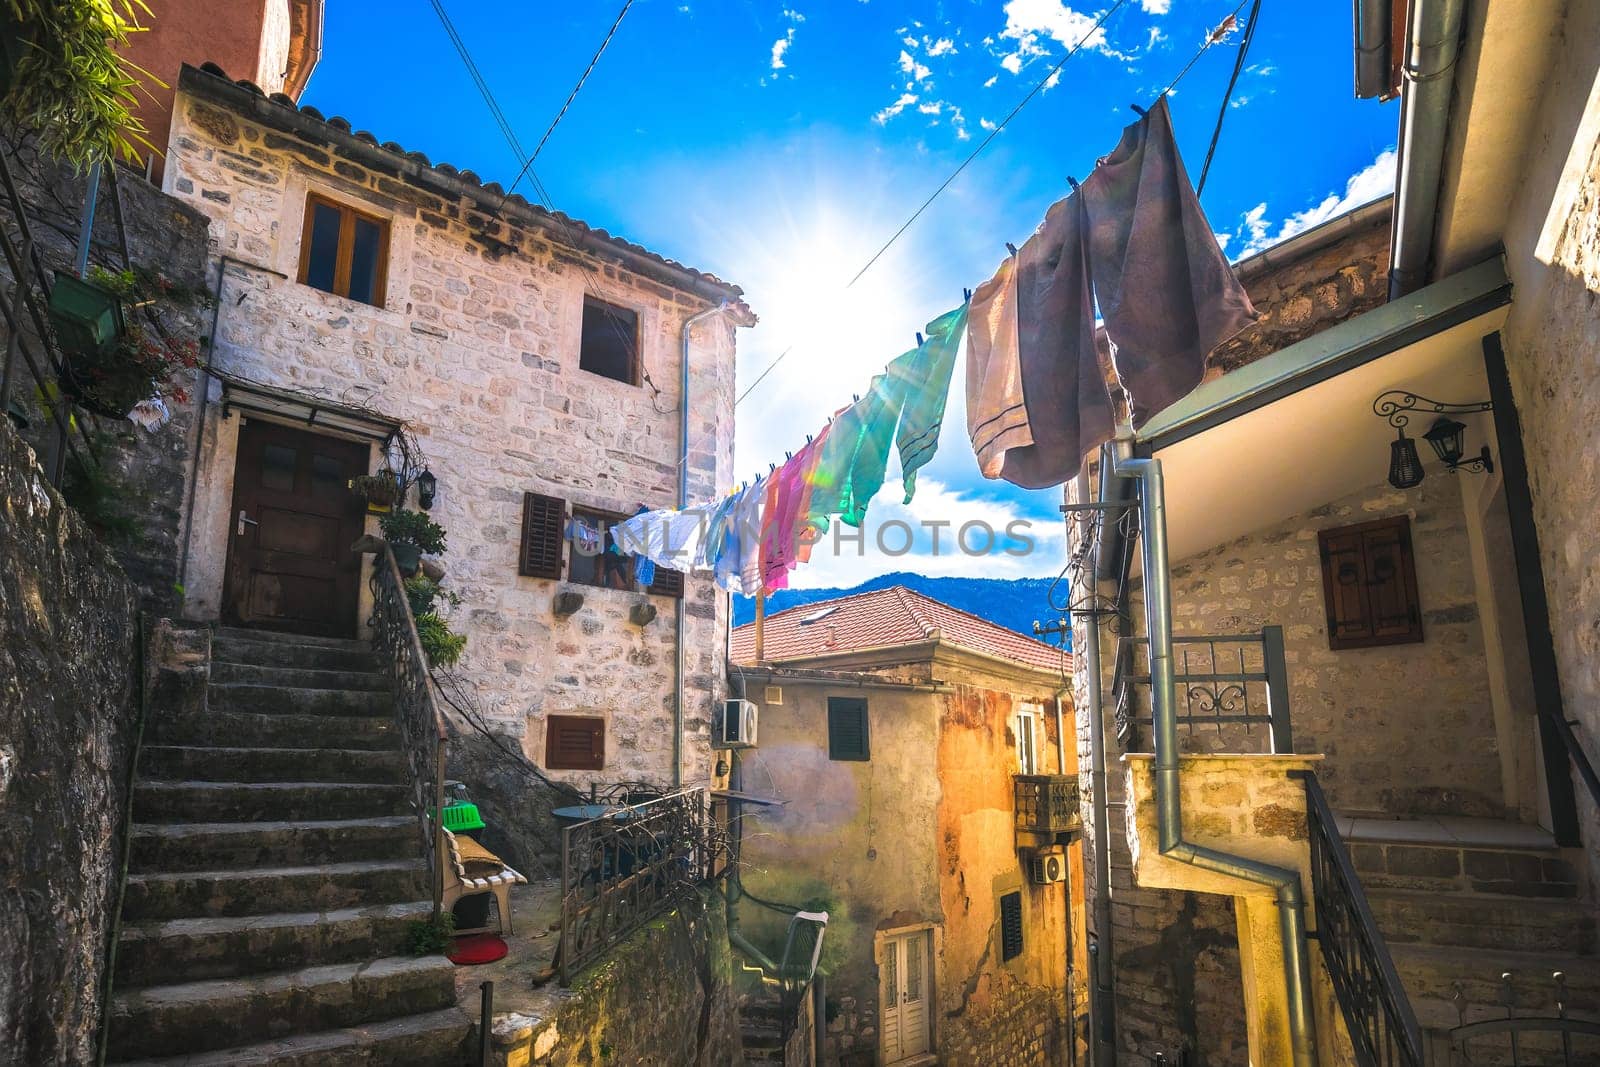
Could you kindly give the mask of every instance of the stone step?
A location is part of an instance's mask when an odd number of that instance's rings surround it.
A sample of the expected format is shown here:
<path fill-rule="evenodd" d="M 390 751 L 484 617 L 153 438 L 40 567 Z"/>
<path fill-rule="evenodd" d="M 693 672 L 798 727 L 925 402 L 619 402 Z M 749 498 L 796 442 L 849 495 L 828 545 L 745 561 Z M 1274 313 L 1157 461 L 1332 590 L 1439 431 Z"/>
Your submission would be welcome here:
<path fill-rule="evenodd" d="M 454 967 L 442 955 L 421 958 L 387 957 L 368 962 L 336 964 L 241 978 L 193 982 L 121 991 L 113 995 L 109 1024 L 111 1055 L 119 1059 L 197 1053 L 441 1010 L 455 1006 Z"/>
<path fill-rule="evenodd" d="M 1377 889 L 1366 892 L 1377 924 L 1389 944 L 1423 944 L 1452 947 L 1558 953 L 1591 957 L 1597 952 L 1595 912 L 1584 901 L 1506 897 L 1475 893 L 1440 893 L 1432 891 Z"/>
<path fill-rule="evenodd" d="M 264 1042 L 246 1047 L 238 1047 L 169 1059 L 128 1061 L 131 1067 L 325 1067 L 372 1067 L 456 1065 L 466 1061 L 473 1028 L 472 1018 L 460 1008 L 453 1008 Z"/>
<path fill-rule="evenodd" d="M 146 779 L 135 782 L 132 816 L 142 823 L 276 821 L 367 818 L 403 814 L 408 811 L 410 791 L 406 785 L 386 783 L 158 781 Z"/>
<path fill-rule="evenodd" d="M 333 644 L 286 640 L 254 631 L 233 631 L 221 630 L 214 636 L 212 644 L 212 659 L 214 663 L 225 662 L 284 668 L 369 672 L 384 669 L 381 659 L 367 644 L 359 642 L 341 642 Z"/>
<path fill-rule="evenodd" d="M 123 925 L 117 947 L 115 985 L 118 990 L 168 983 L 178 974 L 192 982 L 320 965 L 376 959 L 404 951 L 409 923 L 430 919 L 432 903 L 424 901 L 314 912 L 167 920 Z"/>
<path fill-rule="evenodd" d="M 412 814 L 365 819 L 259 822 L 133 824 L 129 867 L 134 873 L 222 870 L 262 867 L 304 866 L 339 862 L 414 859 L 421 855 L 418 821 Z"/>
<path fill-rule="evenodd" d="M 387 717 L 239 713 L 212 710 L 203 715 L 168 716 L 154 715 L 147 724 L 144 742 L 152 745 L 249 746 L 312 749 L 329 747 L 346 748 L 396 749 L 399 743 L 393 720 Z"/>
<path fill-rule="evenodd" d="M 365 671 L 313 669 L 215 661 L 210 666 L 210 682 L 217 684 L 243 684 L 279 686 L 301 688 L 389 691 L 392 684 L 388 674 L 380 670 Z"/>
<path fill-rule="evenodd" d="M 1404 889 L 1479 893 L 1548 898 L 1577 898 L 1584 891 L 1577 867 L 1557 849 L 1451 847 L 1447 845 L 1380 842 L 1351 842 L 1350 853 L 1364 886 L 1370 889 Z"/>
<path fill-rule="evenodd" d="M 350 716 L 391 716 L 394 696 L 388 691 L 280 687 L 271 685 L 225 684 L 212 683 L 208 688 L 208 708 L 219 711 L 271 714 Z"/>
<path fill-rule="evenodd" d="M 1600 1009 L 1600 959 L 1546 952 L 1522 952 L 1500 949 L 1456 948 L 1419 944 L 1390 944 L 1390 952 L 1410 999 L 1452 1002 L 1458 986 L 1468 1005 L 1488 1008 L 1503 1006 L 1501 974 L 1510 973 L 1517 1004 L 1536 1014 L 1547 1007 L 1553 1015 L 1557 989 L 1552 972 L 1561 971 L 1566 978 L 1568 1008 L 1591 1015 Z"/>
<path fill-rule="evenodd" d="M 398 750 L 328 748 L 308 749 L 146 745 L 140 752 L 139 774 L 147 780 L 190 781 L 271 782 L 296 781 L 389 783 L 402 781 L 406 772 L 404 758 Z"/>
<path fill-rule="evenodd" d="M 225 917 L 338 909 L 415 901 L 427 895 L 425 866 L 417 858 L 344 862 L 316 865 L 226 870 L 129 874 L 126 885 L 123 910 L 124 922 L 207 917 Z"/>

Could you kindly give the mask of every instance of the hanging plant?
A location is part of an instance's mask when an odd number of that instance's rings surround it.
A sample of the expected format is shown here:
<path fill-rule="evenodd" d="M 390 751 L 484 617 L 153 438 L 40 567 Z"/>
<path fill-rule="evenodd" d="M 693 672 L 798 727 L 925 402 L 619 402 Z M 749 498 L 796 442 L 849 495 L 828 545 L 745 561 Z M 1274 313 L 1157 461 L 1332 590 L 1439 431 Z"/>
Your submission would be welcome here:
<path fill-rule="evenodd" d="M 398 477 L 393 471 L 385 470 L 375 474 L 358 476 L 350 481 L 351 492 L 362 500 L 373 510 L 383 511 L 395 504 L 399 497 L 400 489 Z"/>
<path fill-rule="evenodd" d="M 0 0 L 0 95 L 0 114 L 23 130 L 38 134 L 40 148 L 80 170 L 120 157 L 137 162 L 141 150 L 156 151 L 143 124 L 134 115 L 141 78 L 165 89 L 165 85 L 121 54 L 132 34 L 143 30 L 138 18 L 150 15 L 142 0 Z"/>

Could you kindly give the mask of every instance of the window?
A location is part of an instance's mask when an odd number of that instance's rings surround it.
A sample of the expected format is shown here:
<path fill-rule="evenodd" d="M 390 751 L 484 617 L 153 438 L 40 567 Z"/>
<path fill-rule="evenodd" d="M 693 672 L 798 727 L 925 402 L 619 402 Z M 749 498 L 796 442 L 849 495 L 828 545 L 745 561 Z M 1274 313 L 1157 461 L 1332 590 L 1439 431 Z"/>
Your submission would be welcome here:
<path fill-rule="evenodd" d="M 1037 774 L 1037 731 L 1038 717 L 1034 708 L 1023 708 L 1017 712 L 1015 720 L 1015 739 L 1019 770 L 1019 774 L 1028 775 Z"/>
<path fill-rule="evenodd" d="M 1423 638 L 1408 517 L 1401 516 L 1320 532 L 1319 538 L 1330 649 L 1337 650 L 1420 642 Z"/>
<path fill-rule="evenodd" d="M 553 715 L 547 719 L 545 766 L 549 769 L 599 770 L 604 768 L 604 720 L 592 717 Z"/>
<path fill-rule="evenodd" d="M 865 698 L 828 697 L 828 725 L 829 759 L 837 761 L 867 761 L 870 757 L 869 737 L 867 715 L 867 702 Z"/>
<path fill-rule="evenodd" d="M 377 306 L 384 304 L 389 243 L 389 223 L 385 220 L 311 193 L 307 199 L 299 269 L 299 281 L 314 288 Z"/>
<path fill-rule="evenodd" d="M 616 589 L 634 589 L 633 558 L 610 551 L 609 526 L 618 516 L 594 509 L 572 506 L 570 524 L 567 502 L 560 498 L 532 492 L 524 494 L 521 537 L 519 546 L 518 575 L 549 579 L 566 579 L 578 583 Z M 684 574 L 658 567 L 652 584 L 646 590 L 652 595 L 683 597 Z M 607 551 L 596 552 L 598 545 L 607 545 Z"/>
<path fill-rule="evenodd" d="M 1020 956 L 1023 950 L 1023 930 L 1022 897 L 1020 890 L 1002 895 L 1000 901 L 1001 952 L 1003 962 Z"/>
<path fill-rule="evenodd" d="M 584 300 L 579 366 L 582 370 L 632 385 L 639 385 L 638 336 L 638 317 L 636 312 L 586 296 Z"/>

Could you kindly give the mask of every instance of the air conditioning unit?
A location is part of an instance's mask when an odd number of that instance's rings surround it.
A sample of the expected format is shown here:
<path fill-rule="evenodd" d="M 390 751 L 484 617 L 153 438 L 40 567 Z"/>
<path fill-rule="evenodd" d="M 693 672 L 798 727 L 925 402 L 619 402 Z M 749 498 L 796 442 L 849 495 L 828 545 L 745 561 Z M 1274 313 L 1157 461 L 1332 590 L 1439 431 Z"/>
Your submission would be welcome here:
<path fill-rule="evenodd" d="M 758 707 L 751 701 L 740 699 L 727 699 L 722 702 L 717 720 L 713 729 L 713 747 L 722 749 L 755 747 L 757 739 Z"/>
<path fill-rule="evenodd" d="M 1068 878 L 1067 856 L 1062 849 L 1044 849 L 1034 854 L 1030 863 L 1030 873 L 1032 881 L 1037 884 L 1046 885 L 1066 882 Z"/>

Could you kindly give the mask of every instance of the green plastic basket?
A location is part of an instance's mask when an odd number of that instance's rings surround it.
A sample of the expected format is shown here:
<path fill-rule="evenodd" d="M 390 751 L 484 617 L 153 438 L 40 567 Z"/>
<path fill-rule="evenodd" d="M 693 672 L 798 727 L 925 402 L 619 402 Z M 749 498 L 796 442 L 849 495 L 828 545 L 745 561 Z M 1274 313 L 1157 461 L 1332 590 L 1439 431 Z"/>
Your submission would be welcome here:
<path fill-rule="evenodd" d="M 454 833 L 465 831 L 483 829 L 486 825 L 482 818 L 476 805 L 468 802 L 458 802 L 445 805 L 441 812 L 443 827 Z"/>

